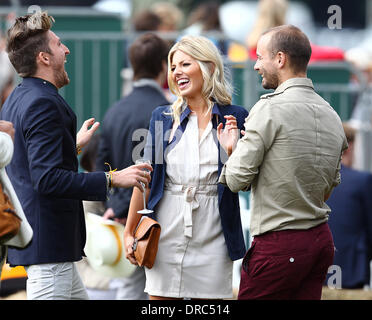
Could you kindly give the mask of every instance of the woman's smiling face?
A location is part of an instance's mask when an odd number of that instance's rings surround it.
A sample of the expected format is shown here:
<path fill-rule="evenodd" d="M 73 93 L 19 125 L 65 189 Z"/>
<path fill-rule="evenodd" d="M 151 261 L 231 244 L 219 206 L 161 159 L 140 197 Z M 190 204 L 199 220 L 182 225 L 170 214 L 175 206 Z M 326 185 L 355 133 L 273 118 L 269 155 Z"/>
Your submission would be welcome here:
<path fill-rule="evenodd" d="M 204 81 L 200 67 L 197 61 L 179 49 L 173 55 L 171 65 L 172 79 L 179 92 L 181 96 L 187 99 L 194 98 L 201 96 Z"/>

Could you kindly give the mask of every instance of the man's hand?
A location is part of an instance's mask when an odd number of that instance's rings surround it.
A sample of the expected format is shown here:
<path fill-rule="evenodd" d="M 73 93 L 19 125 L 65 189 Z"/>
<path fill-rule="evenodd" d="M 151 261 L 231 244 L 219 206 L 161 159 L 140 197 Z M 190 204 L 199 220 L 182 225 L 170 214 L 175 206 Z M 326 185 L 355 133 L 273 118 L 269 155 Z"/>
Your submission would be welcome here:
<path fill-rule="evenodd" d="M 2 120 L 0 120 L 0 131 L 7 133 L 12 139 L 14 142 L 14 138 L 15 130 L 13 126 L 13 123 L 8 121 Z"/>
<path fill-rule="evenodd" d="M 89 143 L 90 140 L 93 135 L 98 128 L 100 124 L 99 122 L 95 122 L 95 118 L 90 118 L 84 122 L 81 128 L 77 134 L 77 144 L 82 148 Z"/>
<path fill-rule="evenodd" d="M 141 186 L 141 182 L 145 185 L 146 189 L 151 179 L 150 171 L 154 170 L 150 167 L 152 166 L 146 163 L 141 164 L 133 165 L 124 169 L 117 171 L 112 172 L 112 186 L 115 187 L 127 188 L 132 187 L 137 187 L 143 192 L 144 188 Z"/>

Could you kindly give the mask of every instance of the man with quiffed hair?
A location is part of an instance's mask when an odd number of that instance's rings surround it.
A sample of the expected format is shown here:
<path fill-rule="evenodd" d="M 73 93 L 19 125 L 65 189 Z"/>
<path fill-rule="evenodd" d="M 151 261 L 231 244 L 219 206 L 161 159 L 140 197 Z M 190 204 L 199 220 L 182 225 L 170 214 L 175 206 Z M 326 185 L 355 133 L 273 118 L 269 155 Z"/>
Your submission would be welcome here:
<path fill-rule="evenodd" d="M 150 176 L 141 169 L 152 170 L 151 166 L 139 165 L 113 172 L 78 173 L 77 153 L 87 144 L 99 125 L 93 118 L 86 120 L 78 133 L 76 129 L 76 115 L 63 98 L 59 95 L 58 90 L 70 82 L 64 67 L 69 50 L 51 29 L 54 19 L 45 12 L 37 12 L 17 18 L 14 24 L 7 32 L 7 50 L 10 61 L 23 80 L 13 91 L 4 103 L 0 117 L 13 123 L 15 130 L 13 159 L 6 169 L 34 234 L 31 244 L 23 250 L 9 249 L 8 261 L 11 266 L 25 266 L 27 273 L 27 299 L 88 299 L 87 294 L 74 263 L 82 258 L 86 238 L 85 223 L 82 200 L 95 200 L 102 201 L 106 199 L 108 190 L 112 187 L 124 187 L 141 186 L 140 182 L 148 184 Z"/>

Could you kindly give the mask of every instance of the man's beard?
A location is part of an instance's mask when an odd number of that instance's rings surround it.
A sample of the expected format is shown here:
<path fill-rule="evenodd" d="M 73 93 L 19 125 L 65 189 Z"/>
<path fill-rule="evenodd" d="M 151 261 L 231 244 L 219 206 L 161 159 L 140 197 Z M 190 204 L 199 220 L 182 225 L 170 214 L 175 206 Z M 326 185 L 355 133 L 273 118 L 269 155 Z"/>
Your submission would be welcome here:
<path fill-rule="evenodd" d="M 57 89 L 61 88 L 66 85 L 69 84 L 70 80 L 68 76 L 66 71 L 64 70 L 56 70 L 55 68 L 54 73 L 55 82 Z"/>
<path fill-rule="evenodd" d="M 266 81 L 262 82 L 262 85 L 264 89 L 274 89 L 274 90 L 278 87 L 279 83 L 279 78 L 277 74 L 273 72 L 272 73 L 268 73 L 264 68 L 263 71 L 263 76 L 264 74 L 263 80 L 265 80 Z"/>

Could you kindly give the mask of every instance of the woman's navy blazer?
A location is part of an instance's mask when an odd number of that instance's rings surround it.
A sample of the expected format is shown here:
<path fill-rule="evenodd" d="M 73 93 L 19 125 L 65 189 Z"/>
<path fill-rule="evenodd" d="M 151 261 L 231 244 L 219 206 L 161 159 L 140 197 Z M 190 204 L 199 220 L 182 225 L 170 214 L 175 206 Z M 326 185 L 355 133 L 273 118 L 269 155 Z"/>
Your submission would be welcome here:
<path fill-rule="evenodd" d="M 145 157 L 151 159 L 153 166 L 151 189 L 148 202 L 148 208 L 155 210 L 153 217 L 156 218 L 156 207 L 163 195 L 166 170 L 165 153 L 176 144 L 186 127 L 191 110 L 186 106 L 180 117 L 180 123 L 177 132 L 174 136 L 172 141 L 168 143 L 173 124 L 173 119 L 170 113 L 171 111 L 170 106 L 162 106 L 157 108 L 153 111 L 149 129 L 149 133 L 145 149 Z M 222 227 L 229 255 L 232 260 L 236 260 L 242 258 L 246 251 L 242 229 L 238 194 L 232 192 L 225 186 L 218 184 L 218 197 L 219 211 L 221 218 Z M 243 129 L 245 120 L 249 113 L 242 107 L 233 105 L 221 106 L 215 103 L 212 110 L 213 134 L 219 151 L 218 168 L 218 174 L 220 174 L 223 166 L 228 157 L 224 150 L 220 146 L 216 133 L 217 126 L 221 121 L 224 125 L 226 121 L 224 115 L 232 115 L 236 117 L 238 129 Z"/>

